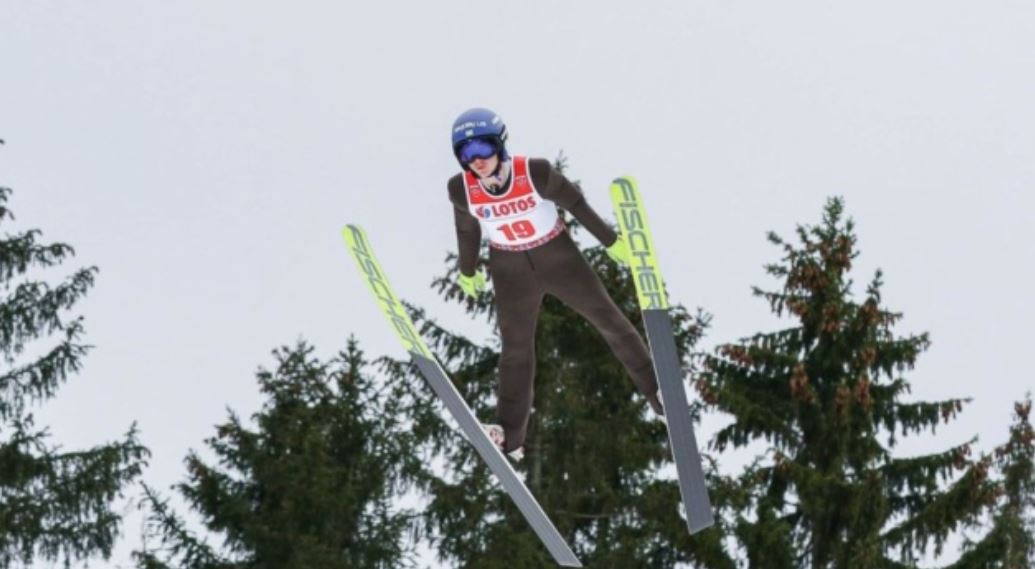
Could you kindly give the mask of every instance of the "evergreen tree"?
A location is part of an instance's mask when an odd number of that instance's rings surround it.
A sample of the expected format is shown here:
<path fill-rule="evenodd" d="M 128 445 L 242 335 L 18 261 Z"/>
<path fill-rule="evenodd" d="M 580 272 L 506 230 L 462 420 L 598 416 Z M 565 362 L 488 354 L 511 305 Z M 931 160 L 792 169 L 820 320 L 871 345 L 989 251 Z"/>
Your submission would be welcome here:
<path fill-rule="evenodd" d="M 819 226 L 797 228 L 798 244 L 790 243 L 771 233 L 768 239 L 784 250 L 781 262 L 767 266 L 767 272 L 782 281 L 782 289 L 773 292 L 754 289 L 777 315 L 792 317 L 793 326 L 721 346 L 714 355 L 702 355 L 703 370 L 696 383 L 703 400 L 702 409 L 716 409 L 732 415 L 734 423 L 718 432 L 710 444 L 720 452 L 756 443 L 768 444 L 769 450 L 741 475 L 724 481 L 732 498 L 721 504 L 748 568 L 864 569 L 913 566 L 932 544 L 937 555 L 948 535 L 974 521 L 996 498 L 995 484 L 988 479 L 989 458 L 969 459 L 971 442 L 924 456 L 894 457 L 892 451 L 898 438 L 936 429 L 937 424 L 955 419 L 967 400 L 956 399 L 934 402 L 906 402 L 910 386 L 904 376 L 929 344 L 928 334 L 897 336 L 892 329 L 902 316 L 885 308 L 881 296 L 882 276 L 878 270 L 860 302 L 854 298 L 849 273 L 858 254 L 853 222 L 844 220 L 842 200 L 830 199 Z"/>
<path fill-rule="evenodd" d="M 1032 404 L 1030 393 L 1026 400 L 1015 405 L 1014 423 L 1011 428 L 1009 440 L 995 450 L 995 460 L 1001 476 L 1000 498 L 993 508 L 991 528 L 979 542 L 967 541 L 964 553 L 958 562 L 952 565 L 952 569 L 1028 569 L 1035 566 L 1035 487 L 1035 430 L 1032 426 L 1030 416 Z"/>
<path fill-rule="evenodd" d="M 261 411 L 254 415 L 255 428 L 249 428 L 233 413 L 206 443 L 218 458 L 219 465 L 208 464 L 194 451 L 186 459 L 189 480 L 175 486 L 211 533 L 223 537 L 224 548 L 216 548 L 188 530 L 184 521 L 150 488 L 144 502 L 150 511 L 150 539 L 157 539 L 160 545 L 135 554 L 140 568 L 179 567 L 193 569 L 241 568 L 258 569 L 384 569 L 408 566 L 412 558 L 405 539 L 411 516 L 393 503 L 406 490 L 408 473 L 417 470 L 397 404 L 406 398 L 395 388 L 372 380 L 364 373 L 368 363 L 352 338 L 345 351 L 325 364 L 318 361 L 307 344 L 275 350 L 276 371 L 261 370 L 257 376 L 261 391 L 268 397 Z"/>
<path fill-rule="evenodd" d="M 68 317 L 68 313 L 93 285 L 97 268 L 81 268 L 55 285 L 36 279 L 75 254 L 71 247 L 63 243 L 40 244 L 41 231 L 35 229 L 0 237 L 0 281 L 4 290 L 0 305 L 0 352 L 4 356 L 0 373 L 0 568 L 39 560 L 71 562 L 97 556 L 109 558 L 122 520 L 112 507 L 127 485 L 140 475 L 148 452 L 138 441 L 135 426 L 119 441 L 75 451 L 61 451 L 48 443 L 48 433 L 35 427 L 30 408 L 56 396 L 57 389 L 74 373 L 80 370 L 89 347 L 81 343 L 83 331 L 82 317 Z M 14 217 L 7 208 L 10 189 L 0 187 L 0 226 Z"/>
<path fill-rule="evenodd" d="M 536 331 L 536 373 L 533 411 L 525 444 L 525 459 L 515 465 L 537 499 L 587 567 L 674 567 L 677 563 L 708 558 L 715 567 L 732 567 L 732 561 L 720 548 L 718 531 L 708 531 L 689 538 L 684 521 L 678 516 L 679 492 L 675 480 L 658 478 L 659 470 L 672 466 L 664 423 L 656 419 L 599 333 L 584 319 L 552 296 L 545 296 Z M 395 383 L 409 385 L 416 398 L 411 410 L 417 436 L 428 443 L 423 449 L 425 461 L 440 467 L 427 473 L 423 485 L 430 497 L 424 533 L 443 560 L 458 568 L 513 569 L 553 566 L 553 560 L 464 437 L 448 428 L 431 391 L 405 361 L 389 369 Z M 420 310 L 412 309 L 412 315 L 464 397 L 483 423 L 495 422 L 499 338 L 484 346 L 444 329 Z M 618 305 L 643 333 L 633 285 L 627 271 L 609 260 L 600 246 L 583 251 Z M 446 257 L 447 273 L 433 282 L 446 299 L 461 303 L 469 314 L 495 324 L 494 300 L 491 290 L 476 300 L 465 298 L 455 286 L 455 256 Z M 673 311 L 677 347 L 686 358 L 708 320 L 677 306 Z M 574 220 L 566 220 L 574 231 L 578 229 Z"/>

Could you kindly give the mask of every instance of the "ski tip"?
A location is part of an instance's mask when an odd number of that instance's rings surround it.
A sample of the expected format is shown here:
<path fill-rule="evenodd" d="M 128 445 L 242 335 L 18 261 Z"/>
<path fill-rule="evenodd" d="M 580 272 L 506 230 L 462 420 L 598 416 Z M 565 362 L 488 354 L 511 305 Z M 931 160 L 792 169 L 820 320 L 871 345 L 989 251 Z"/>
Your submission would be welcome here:
<path fill-rule="evenodd" d="M 610 188 L 610 192 L 613 200 L 620 200 L 629 199 L 638 194 L 638 185 L 635 179 L 630 175 L 616 177 L 612 182 Z"/>
<path fill-rule="evenodd" d="M 365 236 L 365 232 L 362 228 L 357 225 L 353 224 L 346 224 L 342 229 L 342 235 L 348 240 L 353 239 L 357 236 Z"/>

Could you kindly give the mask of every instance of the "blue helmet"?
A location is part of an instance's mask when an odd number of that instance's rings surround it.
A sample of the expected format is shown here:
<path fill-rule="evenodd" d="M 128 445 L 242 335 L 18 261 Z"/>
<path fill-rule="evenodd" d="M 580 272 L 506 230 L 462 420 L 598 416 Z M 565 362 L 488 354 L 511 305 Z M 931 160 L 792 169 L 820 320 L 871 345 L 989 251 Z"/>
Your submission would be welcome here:
<path fill-rule="evenodd" d="M 504 122 L 495 112 L 484 108 L 472 108 L 459 115 L 453 124 L 451 140 L 454 154 L 463 168 L 468 168 L 460 158 L 460 151 L 466 142 L 473 139 L 485 139 L 492 143 L 497 148 L 501 161 L 509 158 L 505 145 L 507 137 L 507 130 Z"/>

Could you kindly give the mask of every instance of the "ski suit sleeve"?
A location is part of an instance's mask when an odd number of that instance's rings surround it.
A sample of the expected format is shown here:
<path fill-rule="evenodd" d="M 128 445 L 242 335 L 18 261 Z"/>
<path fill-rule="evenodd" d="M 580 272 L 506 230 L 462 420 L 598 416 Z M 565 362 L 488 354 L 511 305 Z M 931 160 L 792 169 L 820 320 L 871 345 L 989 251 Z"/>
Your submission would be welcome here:
<path fill-rule="evenodd" d="M 613 228 L 603 220 L 599 216 L 588 203 L 580 190 L 562 174 L 553 167 L 547 159 L 529 159 L 529 173 L 536 188 L 543 197 L 554 202 L 567 211 L 599 241 L 603 246 L 610 246 L 616 241 L 617 235 Z"/>
<path fill-rule="evenodd" d="M 455 176 L 449 180 L 447 186 L 450 200 L 453 205 L 458 247 L 458 266 L 462 274 L 470 276 L 475 274 L 478 260 L 481 238 L 481 228 L 477 219 L 468 212 L 466 193 L 460 176 Z"/>

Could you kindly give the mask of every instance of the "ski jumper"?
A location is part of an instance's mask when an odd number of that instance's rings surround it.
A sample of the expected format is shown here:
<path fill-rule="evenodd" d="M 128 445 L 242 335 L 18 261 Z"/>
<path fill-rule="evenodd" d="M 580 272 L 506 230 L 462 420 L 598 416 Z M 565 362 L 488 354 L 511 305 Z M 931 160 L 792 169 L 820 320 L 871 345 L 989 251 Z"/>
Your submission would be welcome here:
<path fill-rule="evenodd" d="M 582 255 L 558 213 L 557 206 L 564 208 L 603 244 L 612 245 L 618 236 L 590 207 L 579 189 L 554 168 L 547 160 L 514 156 L 511 160 L 511 174 L 506 186 L 497 194 L 490 194 L 470 171 L 453 176 L 447 184 L 450 199 L 453 204 L 459 254 L 459 270 L 466 275 L 475 274 L 483 230 L 489 242 L 489 269 L 493 284 L 502 345 L 499 376 L 497 414 L 506 438 L 506 453 L 523 446 L 533 399 L 535 360 L 534 336 L 538 314 L 544 293 L 553 295 L 584 317 L 598 330 L 641 392 L 650 400 L 656 400 L 658 388 L 651 359 L 644 340 L 610 297 L 599 278 Z"/>

